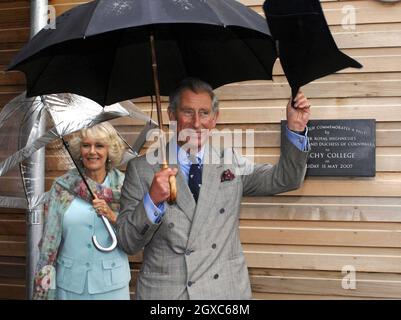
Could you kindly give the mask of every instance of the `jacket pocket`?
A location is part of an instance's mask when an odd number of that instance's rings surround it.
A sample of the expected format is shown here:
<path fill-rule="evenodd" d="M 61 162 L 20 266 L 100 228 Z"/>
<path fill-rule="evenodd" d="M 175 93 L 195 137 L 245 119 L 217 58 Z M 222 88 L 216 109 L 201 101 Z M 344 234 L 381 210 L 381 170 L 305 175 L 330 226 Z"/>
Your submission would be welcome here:
<path fill-rule="evenodd" d="M 103 276 L 106 286 L 112 286 L 128 282 L 130 278 L 130 271 L 128 262 L 124 260 L 120 259 L 109 259 L 102 261 L 103 272 Z"/>
<path fill-rule="evenodd" d="M 62 284 L 67 281 L 69 281 L 69 278 L 71 278 L 71 274 L 73 265 L 74 263 L 74 259 L 63 255 L 59 257 L 58 256 L 57 262 L 58 268 L 57 266 L 56 279 L 56 283 L 58 284 Z"/>

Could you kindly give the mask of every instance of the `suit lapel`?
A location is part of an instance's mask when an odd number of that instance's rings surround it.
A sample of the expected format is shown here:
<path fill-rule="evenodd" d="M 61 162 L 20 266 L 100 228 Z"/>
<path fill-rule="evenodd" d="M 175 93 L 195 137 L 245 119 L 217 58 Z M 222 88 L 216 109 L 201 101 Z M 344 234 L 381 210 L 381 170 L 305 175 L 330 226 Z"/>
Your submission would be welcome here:
<path fill-rule="evenodd" d="M 184 176 L 181 170 L 178 166 L 176 158 L 176 154 L 174 164 L 169 164 L 169 167 L 174 168 L 178 168 L 178 172 L 176 177 L 177 193 L 176 205 L 180 208 L 191 222 L 192 222 L 195 211 L 196 203 L 190 190 L 188 186 Z M 166 151 L 167 159 L 170 159 L 169 154 L 170 148 L 170 144 L 167 144 Z M 156 172 L 160 170 L 160 166 L 157 166 L 158 168 Z"/>
<path fill-rule="evenodd" d="M 205 152 L 204 159 L 219 159 L 220 163 L 218 164 L 213 164 L 213 162 L 210 164 L 205 163 L 203 167 L 202 178 L 202 185 L 200 191 L 198 202 L 196 207 L 188 242 L 188 247 L 190 247 L 194 242 L 199 232 L 209 217 L 213 212 L 212 208 L 217 194 L 220 183 L 220 171 L 223 166 L 221 163 L 221 155 L 213 148 L 208 146 L 207 144 Z M 213 154 L 211 157 L 209 153 L 209 149 Z"/>
<path fill-rule="evenodd" d="M 191 222 L 192 222 L 195 212 L 196 204 L 192 194 L 190 190 L 180 169 L 178 168 L 178 173 L 176 177 L 177 191 L 177 197 L 176 202 L 177 204 L 188 218 Z M 171 165 L 171 167 L 177 168 L 178 166 L 176 165 Z"/>

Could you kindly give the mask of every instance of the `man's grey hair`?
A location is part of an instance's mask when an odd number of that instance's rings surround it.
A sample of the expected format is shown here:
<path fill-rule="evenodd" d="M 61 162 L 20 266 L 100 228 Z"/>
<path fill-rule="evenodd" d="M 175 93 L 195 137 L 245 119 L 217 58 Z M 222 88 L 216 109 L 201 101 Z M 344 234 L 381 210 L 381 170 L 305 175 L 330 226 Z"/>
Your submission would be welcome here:
<path fill-rule="evenodd" d="M 199 93 L 206 92 L 210 97 L 212 101 L 212 111 L 216 114 L 219 110 L 219 103 L 218 99 L 211 86 L 206 82 L 197 78 L 190 77 L 183 80 L 174 91 L 170 94 L 169 99 L 169 109 L 175 113 L 181 101 L 181 96 L 184 91 L 189 90 L 195 93 Z"/>

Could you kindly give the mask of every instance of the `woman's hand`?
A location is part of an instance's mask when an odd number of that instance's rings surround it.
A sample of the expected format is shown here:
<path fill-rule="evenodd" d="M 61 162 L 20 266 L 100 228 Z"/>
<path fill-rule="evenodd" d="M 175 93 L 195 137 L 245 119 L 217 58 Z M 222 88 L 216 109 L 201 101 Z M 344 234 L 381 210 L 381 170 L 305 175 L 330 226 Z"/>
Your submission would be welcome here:
<path fill-rule="evenodd" d="M 116 223 L 117 217 L 115 213 L 113 211 L 108 205 L 106 201 L 102 199 L 99 199 L 95 194 L 95 198 L 93 201 L 93 206 L 99 216 L 105 216 L 113 225 Z"/>

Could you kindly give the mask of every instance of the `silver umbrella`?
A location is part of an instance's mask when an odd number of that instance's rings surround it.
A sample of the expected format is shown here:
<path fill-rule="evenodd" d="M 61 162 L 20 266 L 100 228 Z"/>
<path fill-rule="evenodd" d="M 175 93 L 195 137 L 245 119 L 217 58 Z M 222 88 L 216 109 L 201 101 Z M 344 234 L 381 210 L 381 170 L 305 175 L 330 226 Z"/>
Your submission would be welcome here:
<path fill-rule="evenodd" d="M 88 99 L 77 95 L 69 94 L 55 94 L 32 98 L 26 98 L 24 93 L 15 98 L 6 105 L 0 113 L 0 184 L 7 187 L 0 190 L 0 204 L 5 207 L 33 209 L 47 201 L 47 194 L 35 196 L 33 179 L 27 174 L 25 161 L 37 151 L 50 143 L 58 140 L 62 142 L 66 149 L 57 151 L 61 157 L 64 167 L 69 168 L 75 165 L 83 180 L 86 184 L 85 178 L 72 157 L 64 157 L 65 152 L 69 152 L 68 143 L 64 137 L 81 129 L 92 126 L 104 121 L 125 117 L 143 121 L 145 126 L 132 147 L 120 133 L 122 140 L 128 145 L 128 150 L 124 156 L 125 162 L 132 158 L 137 156 L 139 151 L 146 141 L 146 135 L 149 130 L 156 127 L 156 123 L 152 120 L 131 102 L 127 101 L 109 106 L 103 107 Z M 93 240 L 95 247 L 102 251 L 111 251 L 116 247 L 117 241 L 113 230 L 108 220 L 102 216 L 103 221 L 112 239 L 112 245 L 106 248 L 100 245 L 94 235 Z M 44 116 L 48 119 L 48 129 L 40 138 L 34 139 L 38 125 Z M 31 131 L 27 131 L 25 126 L 31 122 L 35 123 Z M 15 169 L 20 165 L 20 173 Z M 88 185 L 89 192 L 93 195 Z M 22 180 L 17 177 L 21 176 Z"/>

